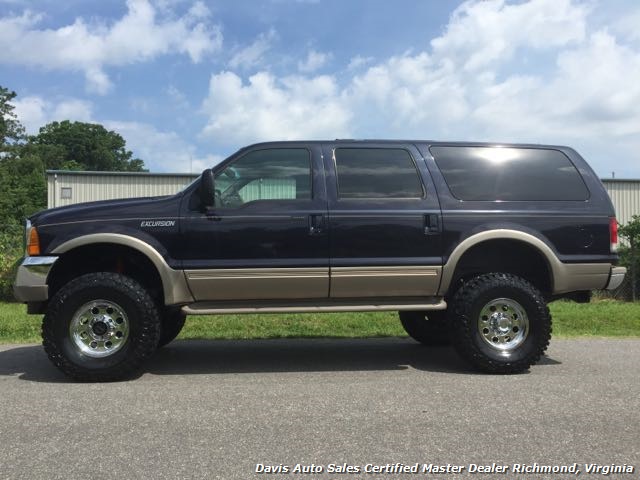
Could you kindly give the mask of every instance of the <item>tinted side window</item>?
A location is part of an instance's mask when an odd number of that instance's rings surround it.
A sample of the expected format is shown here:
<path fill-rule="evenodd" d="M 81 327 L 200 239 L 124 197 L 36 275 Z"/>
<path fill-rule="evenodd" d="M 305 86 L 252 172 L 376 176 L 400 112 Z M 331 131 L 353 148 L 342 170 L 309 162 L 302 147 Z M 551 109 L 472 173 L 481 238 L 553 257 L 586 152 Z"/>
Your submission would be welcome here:
<path fill-rule="evenodd" d="M 386 148 L 337 148 L 335 152 L 338 188 L 338 197 L 343 199 L 366 198 L 423 198 L 422 184 L 417 170 L 412 158 L 406 150 Z"/>
<path fill-rule="evenodd" d="M 589 198 L 589 193 L 579 173 L 568 157 L 558 150 L 529 148 L 436 146 L 430 150 L 452 193 L 457 198 L 463 200 L 502 200 L 506 201 L 565 200 L 583 201 Z"/>
<path fill-rule="evenodd" d="M 253 151 L 234 161 L 215 175 L 215 188 L 219 192 L 221 207 L 238 207 L 249 202 L 259 200 L 284 200 L 311 199 L 311 172 L 310 155 L 308 150 L 299 148 L 269 149 Z"/>

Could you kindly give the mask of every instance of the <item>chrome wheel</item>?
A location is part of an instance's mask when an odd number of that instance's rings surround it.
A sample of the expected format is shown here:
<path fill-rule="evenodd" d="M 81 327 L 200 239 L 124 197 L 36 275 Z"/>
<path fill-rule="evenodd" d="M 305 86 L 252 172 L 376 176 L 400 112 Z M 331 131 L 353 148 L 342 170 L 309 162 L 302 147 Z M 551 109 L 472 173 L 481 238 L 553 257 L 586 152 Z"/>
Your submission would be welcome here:
<path fill-rule="evenodd" d="M 74 314 L 69 327 L 69 335 L 74 345 L 84 354 L 91 357 L 104 357 L 112 355 L 121 349 L 126 343 L 129 333 L 129 322 L 125 311 L 118 305 L 112 301 L 97 299 L 82 305 Z"/>
<path fill-rule="evenodd" d="M 528 335 L 529 327 L 529 321 L 524 308 L 519 303 L 512 299 L 502 298 L 497 298 L 489 302 L 481 309 L 477 324 L 478 330 L 482 339 L 493 348 L 505 352 L 513 350 L 519 347 Z"/>

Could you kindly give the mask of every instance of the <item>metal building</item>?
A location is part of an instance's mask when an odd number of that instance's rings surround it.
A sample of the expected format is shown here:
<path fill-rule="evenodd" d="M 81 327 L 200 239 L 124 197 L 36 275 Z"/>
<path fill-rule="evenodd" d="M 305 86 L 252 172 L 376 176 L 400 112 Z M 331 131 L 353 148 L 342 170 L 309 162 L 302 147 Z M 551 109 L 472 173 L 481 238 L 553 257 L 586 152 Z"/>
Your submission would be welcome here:
<path fill-rule="evenodd" d="M 48 208 L 84 202 L 109 199 L 169 195 L 175 193 L 198 176 L 197 174 L 179 173 L 100 172 L 48 170 L 47 174 L 48 192 Z M 632 215 L 640 215 L 640 179 L 602 179 L 603 183 L 611 198 L 616 209 L 618 221 L 624 225 L 631 220 Z M 275 188 L 275 186 L 263 185 L 263 188 Z"/>
<path fill-rule="evenodd" d="M 91 201 L 125 198 L 159 196 L 174 194 L 198 176 L 197 174 L 130 172 L 107 172 L 47 170 L 47 186 L 48 196 L 47 207 L 50 208 Z"/>
<path fill-rule="evenodd" d="M 640 215 L 640 179 L 601 179 L 616 209 L 616 216 L 619 223 L 623 225 L 627 224 L 631 219 L 633 215 Z"/>

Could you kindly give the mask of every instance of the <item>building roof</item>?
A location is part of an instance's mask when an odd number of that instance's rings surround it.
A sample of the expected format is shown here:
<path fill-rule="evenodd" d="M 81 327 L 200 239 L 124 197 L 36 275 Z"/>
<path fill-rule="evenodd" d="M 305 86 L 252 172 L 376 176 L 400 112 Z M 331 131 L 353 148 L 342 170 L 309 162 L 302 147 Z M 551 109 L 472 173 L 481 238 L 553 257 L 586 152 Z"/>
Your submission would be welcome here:
<path fill-rule="evenodd" d="M 47 174 L 82 175 L 100 175 L 107 176 L 105 175 L 126 176 L 155 176 L 153 177 L 161 176 L 174 177 L 178 176 L 187 177 L 195 177 L 199 175 L 199 173 L 163 173 L 141 172 L 104 171 L 83 171 L 61 170 L 46 170 Z"/>

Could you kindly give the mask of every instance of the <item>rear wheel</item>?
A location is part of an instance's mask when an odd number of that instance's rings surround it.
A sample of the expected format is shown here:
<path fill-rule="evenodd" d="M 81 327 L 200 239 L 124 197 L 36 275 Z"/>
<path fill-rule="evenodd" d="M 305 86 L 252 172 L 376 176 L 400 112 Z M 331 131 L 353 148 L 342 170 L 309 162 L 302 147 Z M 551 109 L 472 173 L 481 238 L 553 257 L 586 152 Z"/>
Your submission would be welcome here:
<path fill-rule="evenodd" d="M 543 297 L 533 285 L 518 276 L 502 273 L 491 273 L 478 276 L 465 283 L 455 294 L 452 301 L 452 322 L 454 346 L 462 357 L 479 370 L 491 373 L 518 373 L 528 369 L 531 365 L 536 363 L 548 346 L 551 335 L 551 315 Z"/>
<path fill-rule="evenodd" d="M 429 311 L 400 311 L 399 315 L 402 326 L 410 337 L 424 345 L 431 346 L 441 346 L 450 344 L 447 320 L 447 312 L 444 310 L 433 310 Z"/>
<path fill-rule="evenodd" d="M 84 274 L 61 288 L 52 299 L 43 320 L 42 332 L 44 349 L 55 366 L 72 378 L 85 381 L 114 381 L 130 376 L 142 366 L 143 362 L 154 353 L 160 337 L 160 323 L 157 308 L 152 298 L 138 282 L 121 274 L 106 272 Z"/>

